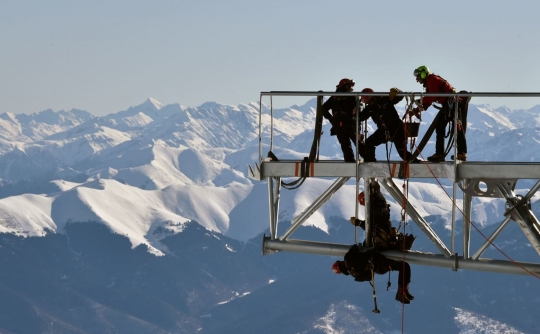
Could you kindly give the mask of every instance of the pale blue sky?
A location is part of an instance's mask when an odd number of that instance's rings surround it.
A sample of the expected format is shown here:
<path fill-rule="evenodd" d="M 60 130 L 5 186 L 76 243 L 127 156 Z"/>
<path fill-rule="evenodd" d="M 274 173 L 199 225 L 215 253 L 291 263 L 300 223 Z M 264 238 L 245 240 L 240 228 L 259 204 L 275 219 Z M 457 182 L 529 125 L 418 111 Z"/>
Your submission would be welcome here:
<path fill-rule="evenodd" d="M 408 91 L 421 91 L 412 74 L 415 67 L 425 65 L 459 89 L 481 92 L 540 91 L 540 26 L 538 22 L 540 1 L 509 1 L 446 1 L 424 0 L 398 1 L 232 1 L 218 0 L 184 1 L 156 0 L 78 1 L 72 0 L 24 1 L 0 0 L 0 112 L 31 113 L 50 108 L 54 110 L 80 108 L 99 116 L 119 111 L 152 97 L 164 104 L 177 103 L 187 106 L 197 106 L 207 101 L 236 105 L 259 100 L 259 91 L 278 90 L 333 90 L 341 77 L 352 77 L 357 83 L 356 88 L 370 87 L 380 91 L 395 86 Z M 495 107 L 506 105 L 512 108 L 529 108 L 540 103 L 540 99 L 477 99 L 470 103 L 489 103 Z"/>

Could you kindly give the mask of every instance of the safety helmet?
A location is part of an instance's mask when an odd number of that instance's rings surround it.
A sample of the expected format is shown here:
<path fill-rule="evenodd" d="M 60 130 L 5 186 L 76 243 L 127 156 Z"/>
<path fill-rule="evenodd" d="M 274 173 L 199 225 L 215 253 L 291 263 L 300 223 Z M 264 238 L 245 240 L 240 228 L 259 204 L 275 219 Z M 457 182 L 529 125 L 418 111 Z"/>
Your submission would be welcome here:
<path fill-rule="evenodd" d="M 361 192 L 358 196 L 358 201 L 361 205 L 365 205 L 365 196 L 364 192 Z"/>
<path fill-rule="evenodd" d="M 360 92 L 374 92 L 374 90 L 370 88 L 365 88 Z M 372 96 L 361 96 L 362 99 L 368 98 Z"/>
<path fill-rule="evenodd" d="M 342 273 L 341 272 L 339 264 L 340 261 L 336 261 L 332 266 L 332 269 L 334 273 L 338 274 Z"/>
<path fill-rule="evenodd" d="M 415 69 L 413 73 L 415 77 L 416 77 L 420 76 L 423 80 L 424 79 L 430 74 L 430 71 L 428 67 L 423 65 Z"/>
<path fill-rule="evenodd" d="M 338 88 L 347 85 L 351 87 L 353 87 L 355 84 L 354 80 L 346 78 L 344 78 L 340 80 L 338 85 L 336 87 Z"/>

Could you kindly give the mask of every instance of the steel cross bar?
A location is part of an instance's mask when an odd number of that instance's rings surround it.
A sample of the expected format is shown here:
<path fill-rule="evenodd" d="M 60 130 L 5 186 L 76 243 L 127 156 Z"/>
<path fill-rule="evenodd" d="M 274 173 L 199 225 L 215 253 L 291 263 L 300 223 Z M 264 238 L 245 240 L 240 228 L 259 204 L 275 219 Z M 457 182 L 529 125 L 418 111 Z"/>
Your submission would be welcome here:
<path fill-rule="evenodd" d="M 330 199 L 332 195 L 344 185 L 351 177 L 340 177 L 326 190 L 309 206 L 299 215 L 293 218 L 291 222 L 291 226 L 287 229 L 280 239 L 283 240 L 287 240 L 292 233 L 300 226 L 317 210 L 325 203 Z"/>
<path fill-rule="evenodd" d="M 501 192 L 505 197 L 510 208 L 505 212 L 504 216 L 509 216 L 518 224 L 537 252 L 540 254 L 540 223 L 532 212 L 528 207 L 526 202 L 520 200 L 511 189 L 507 189 L 504 185 L 504 183 L 500 183 L 498 187 Z"/>
<path fill-rule="evenodd" d="M 448 249 L 429 225 L 423 218 L 409 201 L 405 197 L 406 205 L 406 212 L 433 243 L 441 252 L 445 257 L 453 256 Z M 385 188 L 396 201 L 401 204 L 404 199 L 404 196 L 394 183 L 392 179 L 386 178 L 381 182 Z"/>

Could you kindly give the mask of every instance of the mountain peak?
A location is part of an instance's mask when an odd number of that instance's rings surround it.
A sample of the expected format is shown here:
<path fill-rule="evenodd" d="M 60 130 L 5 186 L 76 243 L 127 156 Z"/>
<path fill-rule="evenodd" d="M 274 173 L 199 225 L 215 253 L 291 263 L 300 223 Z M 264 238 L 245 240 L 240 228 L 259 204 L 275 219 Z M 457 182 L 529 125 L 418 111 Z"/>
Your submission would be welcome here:
<path fill-rule="evenodd" d="M 154 99 L 149 97 L 141 106 L 144 106 L 149 107 L 153 109 L 159 110 L 163 108 L 163 106 L 161 103 Z"/>

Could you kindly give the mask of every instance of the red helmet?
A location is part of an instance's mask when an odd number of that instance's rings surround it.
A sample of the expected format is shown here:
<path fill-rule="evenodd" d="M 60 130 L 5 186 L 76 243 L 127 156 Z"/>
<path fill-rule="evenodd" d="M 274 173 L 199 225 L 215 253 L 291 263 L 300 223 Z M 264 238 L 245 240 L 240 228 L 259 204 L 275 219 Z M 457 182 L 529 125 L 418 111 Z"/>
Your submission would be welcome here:
<path fill-rule="evenodd" d="M 342 79 L 341 79 L 339 83 L 336 87 L 339 87 L 337 88 L 347 85 L 352 87 L 356 84 L 355 83 L 352 79 L 344 78 Z"/>
<path fill-rule="evenodd" d="M 361 205 L 365 205 L 365 196 L 364 192 L 361 192 L 358 196 L 358 201 Z"/>
<path fill-rule="evenodd" d="M 332 266 L 332 269 L 334 273 L 338 274 L 342 273 L 341 272 L 339 264 L 340 261 L 336 261 Z"/>
<path fill-rule="evenodd" d="M 369 88 L 365 88 L 361 91 L 364 92 L 370 92 L 370 93 L 374 92 L 373 89 Z M 372 97 L 370 96 L 361 96 L 362 99 L 367 101 L 367 100 Z"/>

